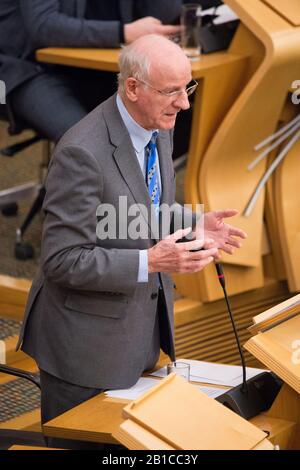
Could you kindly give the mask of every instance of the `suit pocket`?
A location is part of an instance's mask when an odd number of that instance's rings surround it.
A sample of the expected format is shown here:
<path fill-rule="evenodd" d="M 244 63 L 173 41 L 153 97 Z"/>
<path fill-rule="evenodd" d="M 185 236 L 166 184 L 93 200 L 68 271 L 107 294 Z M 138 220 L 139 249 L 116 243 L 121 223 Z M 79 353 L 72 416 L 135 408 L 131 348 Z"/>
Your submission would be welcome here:
<path fill-rule="evenodd" d="M 69 292 L 67 296 L 64 304 L 66 308 L 79 312 L 98 316 L 118 319 L 124 317 L 126 313 L 128 301 L 127 297 L 122 294 L 106 293 L 102 293 L 91 292 L 87 293 L 79 292 Z"/>

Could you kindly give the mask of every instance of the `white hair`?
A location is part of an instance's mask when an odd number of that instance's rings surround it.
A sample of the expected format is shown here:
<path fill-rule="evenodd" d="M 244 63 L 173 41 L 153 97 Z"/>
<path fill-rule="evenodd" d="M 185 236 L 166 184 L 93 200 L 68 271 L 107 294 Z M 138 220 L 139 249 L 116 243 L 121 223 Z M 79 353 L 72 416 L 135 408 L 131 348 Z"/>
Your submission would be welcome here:
<path fill-rule="evenodd" d="M 133 77 L 139 80 L 147 80 L 149 76 L 150 68 L 150 60 L 147 54 L 139 47 L 138 48 L 133 42 L 132 44 L 124 47 L 121 52 L 119 58 L 119 68 L 120 72 L 118 75 L 118 80 L 119 92 L 123 95 L 125 92 L 125 82 L 129 77 Z"/>
<path fill-rule="evenodd" d="M 182 50 L 179 46 L 162 35 L 154 34 L 149 34 L 141 37 L 129 45 L 123 48 L 119 57 L 119 68 L 120 72 L 118 76 L 119 91 L 124 97 L 125 91 L 125 83 L 128 78 L 131 77 L 148 82 L 152 66 L 158 63 L 162 64 L 170 62 L 178 61 L 180 57 L 183 57 L 186 62 L 188 60 Z"/>

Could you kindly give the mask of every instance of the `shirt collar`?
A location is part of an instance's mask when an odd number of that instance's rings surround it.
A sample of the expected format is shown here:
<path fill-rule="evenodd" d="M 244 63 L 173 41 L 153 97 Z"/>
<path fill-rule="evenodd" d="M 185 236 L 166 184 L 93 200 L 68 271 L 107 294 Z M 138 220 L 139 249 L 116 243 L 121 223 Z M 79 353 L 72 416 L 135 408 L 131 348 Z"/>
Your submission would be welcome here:
<path fill-rule="evenodd" d="M 122 119 L 127 129 L 131 139 L 134 148 L 137 153 L 139 153 L 146 147 L 150 140 L 154 131 L 145 129 L 138 124 L 131 116 L 127 110 L 119 94 L 117 94 L 116 103 Z"/>

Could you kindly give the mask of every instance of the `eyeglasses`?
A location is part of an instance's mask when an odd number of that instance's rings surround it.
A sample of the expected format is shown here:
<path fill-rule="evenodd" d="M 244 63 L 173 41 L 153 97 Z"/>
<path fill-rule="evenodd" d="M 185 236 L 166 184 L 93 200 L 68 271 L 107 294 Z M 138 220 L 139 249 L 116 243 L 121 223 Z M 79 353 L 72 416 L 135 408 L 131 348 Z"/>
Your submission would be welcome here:
<path fill-rule="evenodd" d="M 155 91 L 160 94 L 167 97 L 177 97 L 183 93 L 186 93 L 188 97 L 189 96 L 195 91 L 198 85 L 198 83 L 196 80 L 192 80 L 187 86 L 185 89 L 178 90 L 167 92 L 162 90 L 158 90 L 148 83 L 142 80 L 136 78 L 136 80 L 147 86 Z"/>

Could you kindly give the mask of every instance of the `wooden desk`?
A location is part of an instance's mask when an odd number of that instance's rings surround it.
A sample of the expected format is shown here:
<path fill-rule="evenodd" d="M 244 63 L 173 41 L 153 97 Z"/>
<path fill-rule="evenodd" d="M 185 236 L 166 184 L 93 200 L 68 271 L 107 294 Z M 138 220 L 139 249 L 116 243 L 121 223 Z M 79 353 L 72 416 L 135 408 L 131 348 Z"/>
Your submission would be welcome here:
<path fill-rule="evenodd" d="M 122 411 L 124 407 L 129 401 L 124 399 L 120 399 L 108 397 L 103 392 L 48 422 L 42 426 L 45 436 L 86 441 L 100 443 L 119 444 L 112 436 L 112 433 L 117 430 L 119 426 L 124 420 L 122 416 Z M 161 351 L 160 356 L 155 368 L 157 370 L 166 365 L 170 360 L 167 355 Z"/>
<path fill-rule="evenodd" d="M 7 450 L 12 451 L 51 451 L 55 450 L 62 451 L 65 449 L 58 449 L 47 447 L 30 446 L 20 445 L 14 445 Z"/>
<path fill-rule="evenodd" d="M 69 439 L 79 440 L 100 443 L 107 443 L 114 444 L 118 443 L 112 436 L 119 426 L 124 420 L 122 413 L 124 406 L 129 403 L 129 400 L 108 397 L 103 393 L 94 397 L 68 411 L 43 425 L 43 431 L 46 436 Z M 160 358 L 154 370 L 158 370 L 169 362 L 169 358 L 161 351 Z M 161 380 L 157 377 L 157 381 Z"/>
<path fill-rule="evenodd" d="M 129 401 L 120 399 L 106 397 L 104 394 L 100 394 L 70 410 L 58 417 L 50 421 L 43 426 L 43 430 L 45 435 L 53 437 L 101 443 L 119 444 L 112 436 L 124 419 L 122 416 L 122 410 Z M 262 430 L 269 433 L 268 437 L 269 441 L 280 446 L 280 450 L 289 448 L 295 432 L 295 423 L 284 419 L 268 416 L 268 414 L 261 414 L 249 421 Z"/>
<path fill-rule="evenodd" d="M 120 49 L 107 49 L 85 48 L 45 48 L 37 51 L 36 56 L 37 60 L 41 62 L 70 66 L 75 67 L 114 72 L 118 72 L 118 58 Z M 218 52 L 216 53 L 202 56 L 199 60 L 191 63 L 193 78 L 202 78 L 208 74 L 222 68 L 227 65 L 245 60 L 246 56 L 239 55 L 226 52 Z"/>
<path fill-rule="evenodd" d="M 124 419 L 122 416 L 122 411 L 128 400 L 107 397 L 103 394 L 100 394 L 70 410 L 58 417 L 50 421 L 43 426 L 43 430 L 45 435 L 53 437 L 101 443 L 119 444 L 112 436 Z M 279 418 L 271 418 L 264 413 L 250 420 L 250 422 L 262 430 L 269 433 L 268 439 L 274 444 L 279 444 L 281 449 L 288 448 L 290 439 L 293 436 L 295 423 L 291 421 L 284 420 Z"/>
<path fill-rule="evenodd" d="M 122 415 L 123 409 L 129 400 L 107 397 L 103 392 L 43 425 L 43 431 L 46 436 L 99 443 L 118 444 L 112 435 L 124 420 Z M 289 415 L 285 416 L 281 408 L 278 410 L 278 404 L 276 399 L 271 408 L 267 413 L 262 413 L 249 421 L 262 430 L 269 433 L 268 440 L 274 444 L 278 444 L 282 450 L 290 447 L 295 435 L 295 423 L 292 417 L 296 414 L 294 398 L 291 394 L 288 397 L 289 406 L 292 407 Z M 167 364 L 170 360 L 162 351 L 159 360 L 156 365 L 155 370 L 159 369 Z M 197 385 L 210 386 L 214 388 L 221 388 L 225 390 L 230 387 L 197 383 Z"/>
<path fill-rule="evenodd" d="M 43 433 L 47 436 L 100 443 L 104 443 L 117 444 L 118 442 L 113 438 L 112 434 L 117 430 L 119 426 L 124 420 L 122 413 L 123 409 L 129 400 L 108 397 L 101 393 L 43 425 Z"/>
<path fill-rule="evenodd" d="M 107 397 L 103 394 L 100 394 L 70 410 L 56 418 L 43 425 L 43 431 L 45 435 L 53 437 L 78 440 L 100 443 L 109 443 L 116 444 L 117 442 L 112 436 L 112 434 L 124 420 L 122 416 L 122 410 L 129 401 Z"/>

